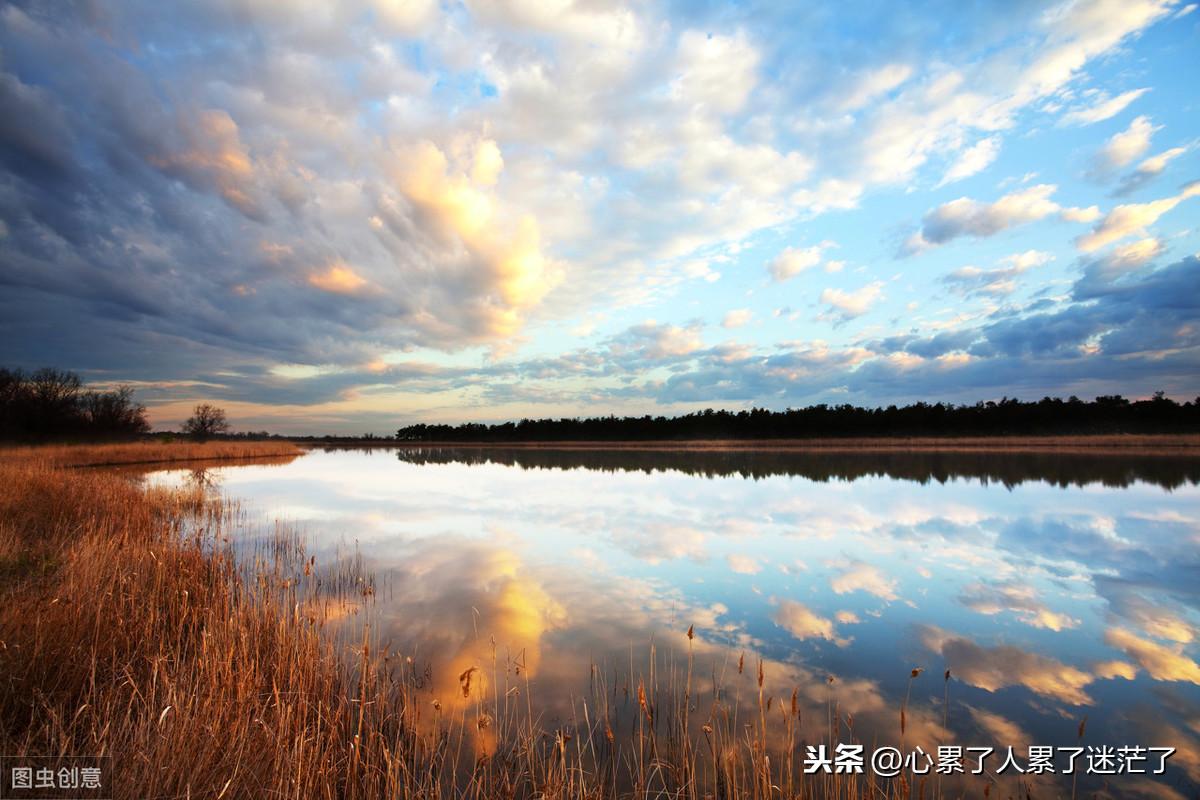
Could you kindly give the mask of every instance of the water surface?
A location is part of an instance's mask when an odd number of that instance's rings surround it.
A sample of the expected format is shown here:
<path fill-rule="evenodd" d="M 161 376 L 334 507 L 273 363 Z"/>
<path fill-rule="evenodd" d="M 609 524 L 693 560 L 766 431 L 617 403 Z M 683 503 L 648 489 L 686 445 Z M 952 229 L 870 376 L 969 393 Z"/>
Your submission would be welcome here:
<path fill-rule="evenodd" d="M 500 449 L 317 450 L 284 466 L 223 466 L 205 476 L 242 501 L 261 531 L 278 521 L 299 527 L 319 563 L 359 553 L 378 586 L 369 611 L 377 634 L 397 649 L 429 664 L 433 693 L 452 698 L 460 672 L 474 665 L 520 676 L 550 722 L 570 716 L 598 674 L 609 675 L 613 696 L 624 696 L 623 676 L 643 674 L 653 645 L 660 674 L 685 658 L 689 625 L 697 672 L 753 695 L 753 668 L 738 676 L 737 661 L 763 662 L 767 690 L 783 700 L 795 689 L 810 708 L 810 739 L 820 742 L 831 704 L 850 718 L 860 739 L 892 741 L 914 667 L 925 671 L 911 683 L 906 735 L 910 741 L 1025 747 L 1031 744 L 1073 745 L 1081 718 L 1088 717 L 1085 744 L 1175 746 L 1165 777 L 1113 776 L 1108 792 L 1193 797 L 1200 782 L 1200 491 L 1197 459 L 1057 454 L 903 453 L 602 452 Z M 189 481 L 189 471 L 170 471 L 154 480 Z"/>

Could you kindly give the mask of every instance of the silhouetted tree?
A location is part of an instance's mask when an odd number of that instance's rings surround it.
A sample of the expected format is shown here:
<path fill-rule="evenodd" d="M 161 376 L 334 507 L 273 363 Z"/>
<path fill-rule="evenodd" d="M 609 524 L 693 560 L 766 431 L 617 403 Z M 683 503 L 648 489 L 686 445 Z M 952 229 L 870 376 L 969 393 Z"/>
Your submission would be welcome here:
<path fill-rule="evenodd" d="M 101 435 L 115 435 L 121 433 L 146 433 L 150 428 L 146 415 L 146 407 L 133 401 L 133 388 L 123 385 L 112 391 L 106 392 L 88 391 L 81 396 L 79 405 L 85 422 L 92 430 Z"/>
<path fill-rule="evenodd" d="M 228 432 L 230 427 L 224 410 L 210 404 L 204 403 L 196 406 L 191 417 L 183 424 L 183 432 L 195 439 L 203 440 L 211 436 Z"/>
<path fill-rule="evenodd" d="M 1159 391 L 1151 399 L 1132 402 L 1120 396 L 1102 396 L 1090 403 L 1077 398 L 1048 398 L 1027 402 L 1011 398 L 966 405 L 918 402 L 904 407 L 866 408 L 845 404 L 833 407 L 825 404 L 781 411 L 755 408 L 736 412 L 710 409 L 671 418 L 661 416 L 542 419 L 494 424 L 465 423 L 457 426 L 416 424 L 398 429 L 396 439 L 403 441 L 444 441 L 448 442 L 676 440 L 699 439 L 797 439 L 823 437 L 935 436 L 983 436 L 1120 433 L 1200 433 L 1200 401 L 1178 403 Z"/>
<path fill-rule="evenodd" d="M 133 400 L 132 390 L 125 385 L 111 391 L 85 390 L 79 376 L 73 372 L 45 367 L 28 375 L 20 370 L 0 369 L 0 439 L 15 440 L 39 440 L 59 438 L 110 438 L 141 434 L 148 430 L 145 407 Z"/>

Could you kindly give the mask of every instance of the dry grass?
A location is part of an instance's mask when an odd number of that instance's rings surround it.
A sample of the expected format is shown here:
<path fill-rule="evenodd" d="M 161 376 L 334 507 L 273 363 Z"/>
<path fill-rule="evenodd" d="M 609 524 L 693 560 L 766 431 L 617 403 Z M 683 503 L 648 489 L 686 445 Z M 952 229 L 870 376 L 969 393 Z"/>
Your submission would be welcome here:
<path fill-rule="evenodd" d="M 648 666 L 620 677 L 593 668 L 590 696 L 570 700 L 571 714 L 545 723 L 527 675 L 514 673 L 502 657 L 457 675 L 457 690 L 436 694 L 431 669 L 374 643 L 368 626 L 341 621 L 369 605 L 375 591 L 350 561 L 324 571 L 283 530 L 251 552 L 235 552 L 229 534 L 234 510 L 202 490 L 142 489 L 115 472 L 56 467 L 45 458 L 0 460 L 0 751 L 7 755 L 112 755 L 118 798 L 898 798 L 918 794 L 902 780 L 878 783 L 868 775 L 801 775 L 801 712 L 792 686 L 790 704 L 777 697 L 774 705 L 760 661 L 756 684 L 744 699 L 715 675 L 694 686 L 690 630 L 686 674 L 672 666 L 663 677 L 652 647 Z M 826 741 L 852 741 L 838 735 L 843 724 L 835 702 L 829 703 Z M 737 666 L 742 681 L 756 682 L 753 665 Z"/>
<path fill-rule="evenodd" d="M 85 467 L 141 464 L 158 464 L 187 461 L 294 457 L 303 453 L 303 449 L 288 441 L 211 441 L 203 442 L 146 440 L 137 442 L 112 444 L 76 445 L 0 446 L 0 463 L 28 463 L 32 461 L 43 462 L 49 465 Z"/>

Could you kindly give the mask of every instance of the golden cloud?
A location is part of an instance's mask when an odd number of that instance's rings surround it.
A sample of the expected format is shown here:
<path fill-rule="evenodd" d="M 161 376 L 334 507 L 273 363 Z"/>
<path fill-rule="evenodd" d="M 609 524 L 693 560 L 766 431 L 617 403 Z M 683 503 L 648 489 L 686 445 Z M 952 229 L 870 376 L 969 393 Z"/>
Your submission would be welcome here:
<path fill-rule="evenodd" d="M 367 280 L 359 275 L 347 265 L 339 262 L 331 265 L 325 271 L 311 274 L 308 279 L 309 284 L 323 291 L 340 294 L 353 294 L 367 284 Z"/>

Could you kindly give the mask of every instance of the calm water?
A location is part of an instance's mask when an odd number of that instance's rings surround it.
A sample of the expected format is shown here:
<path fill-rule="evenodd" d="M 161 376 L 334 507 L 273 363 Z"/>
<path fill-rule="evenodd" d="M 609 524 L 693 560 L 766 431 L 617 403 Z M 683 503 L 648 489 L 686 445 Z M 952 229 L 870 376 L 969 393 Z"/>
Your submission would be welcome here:
<path fill-rule="evenodd" d="M 277 520 L 299 527 L 320 564 L 358 550 L 379 587 L 370 613 L 383 640 L 429 664 L 437 690 L 452 695 L 462 669 L 490 664 L 493 640 L 500 659 L 525 679 L 549 718 L 570 713 L 570 696 L 586 695 L 594 663 L 615 674 L 641 670 L 653 644 L 663 662 L 687 652 L 686 628 L 694 624 L 697 672 L 737 682 L 737 659 L 763 660 L 768 690 L 786 698 L 796 686 L 820 727 L 832 699 L 864 740 L 894 738 L 912 667 L 926 670 L 913 681 L 907 721 L 910 741 L 1011 746 L 1076 744 L 1079 719 L 1088 716 L 1085 744 L 1175 746 L 1165 777 L 1113 776 L 1112 793 L 1194 797 L 1200 776 L 1200 468 L 1195 459 L 985 455 L 542 452 L 498 450 L 315 451 L 283 466 L 228 466 L 207 473 L 226 494 L 243 500 L 252 529 L 265 530 Z M 191 472 L 159 472 L 153 480 L 187 481 Z"/>

